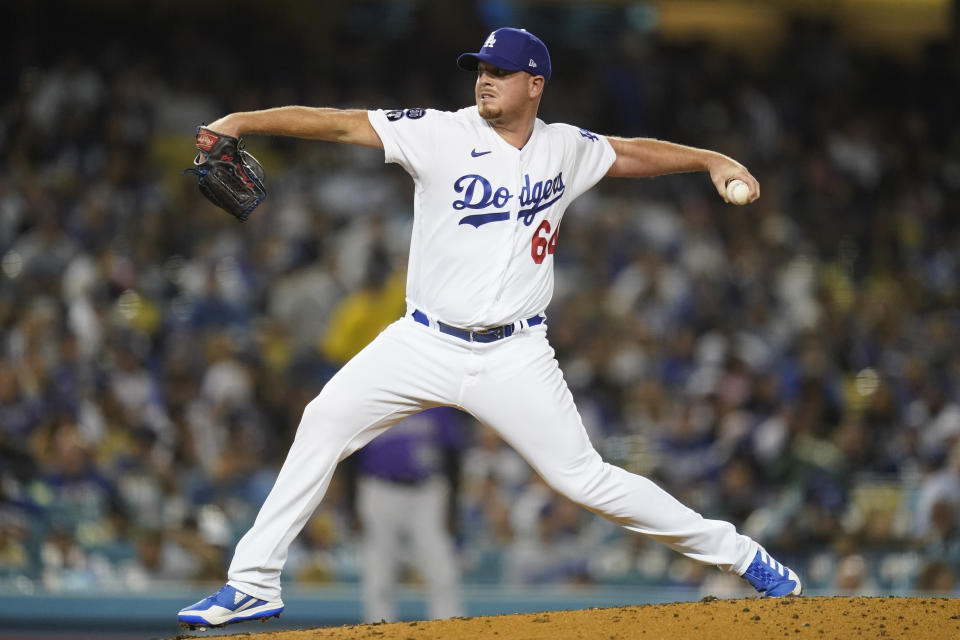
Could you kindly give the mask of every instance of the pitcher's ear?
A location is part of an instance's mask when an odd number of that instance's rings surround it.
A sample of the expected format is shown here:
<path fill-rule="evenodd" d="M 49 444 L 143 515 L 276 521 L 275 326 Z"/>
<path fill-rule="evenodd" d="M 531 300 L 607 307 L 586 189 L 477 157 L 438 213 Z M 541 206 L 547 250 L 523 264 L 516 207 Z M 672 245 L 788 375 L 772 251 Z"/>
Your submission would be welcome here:
<path fill-rule="evenodd" d="M 529 87 L 529 94 L 531 98 L 539 96 L 543 91 L 546 81 L 544 76 L 531 76 Z"/>

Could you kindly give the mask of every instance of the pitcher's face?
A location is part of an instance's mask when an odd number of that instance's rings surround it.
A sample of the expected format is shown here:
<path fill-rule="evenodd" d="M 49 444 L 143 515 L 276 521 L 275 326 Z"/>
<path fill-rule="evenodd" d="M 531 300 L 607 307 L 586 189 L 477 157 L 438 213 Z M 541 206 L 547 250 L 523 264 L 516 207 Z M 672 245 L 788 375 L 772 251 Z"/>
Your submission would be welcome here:
<path fill-rule="evenodd" d="M 521 113 L 530 101 L 538 92 L 534 87 L 537 77 L 523 71 L 507 71 L 481 61 L 478 65 L 475 95 L 479 113 L 485 120 L 493 120 Z"/>

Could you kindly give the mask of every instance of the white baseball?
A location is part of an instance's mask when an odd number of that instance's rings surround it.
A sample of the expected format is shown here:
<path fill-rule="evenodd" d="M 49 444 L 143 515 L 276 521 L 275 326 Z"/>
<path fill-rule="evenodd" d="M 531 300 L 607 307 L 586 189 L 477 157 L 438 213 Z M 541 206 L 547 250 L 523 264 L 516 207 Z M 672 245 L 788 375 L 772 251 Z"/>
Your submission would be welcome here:
<path fill-rule="evenodd" d="M 729 182 L 726 187 L 726 196 L 729 201 L 737 205 L 742 205 L 747 204 L 750 192 L 749 187 L 743 180 L 735 179 Z"/>

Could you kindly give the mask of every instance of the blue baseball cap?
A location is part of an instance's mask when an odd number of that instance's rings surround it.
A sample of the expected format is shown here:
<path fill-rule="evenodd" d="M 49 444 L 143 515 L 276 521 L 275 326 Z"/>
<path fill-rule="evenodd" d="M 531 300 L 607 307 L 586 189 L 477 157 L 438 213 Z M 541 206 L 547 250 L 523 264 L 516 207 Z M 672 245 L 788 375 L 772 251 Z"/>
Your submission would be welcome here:
<path fill-rule="evenodd" d="M 546 46 L 539 38 L 523 29 L 506 27 L 495 30 L 488 36 L 478 53 L 464 53 L 458 57 L 457 63 L 460 68 L 472 71 L 477 71 L 479 60 L 499 68 L 510 71 L 525 71 L 533 75 L 542 75 L 548 82 L 551 75 L 551 66 L 550 57 Z"/>

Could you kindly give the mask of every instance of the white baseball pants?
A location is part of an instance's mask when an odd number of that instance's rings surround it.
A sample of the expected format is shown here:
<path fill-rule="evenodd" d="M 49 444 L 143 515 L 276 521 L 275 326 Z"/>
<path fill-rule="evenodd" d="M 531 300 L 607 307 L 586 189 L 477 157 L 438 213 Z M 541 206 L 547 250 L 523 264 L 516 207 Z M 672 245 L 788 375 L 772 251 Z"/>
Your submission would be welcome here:
<path fill-rule="evenodd" d="M 281 577 L 289 546 L 324 497 L 336 464 L 403 418 L 426 408 L 445 404 L 459 407 L 497 431 L 552 488 L 578 504 L 631 530 L 654 538 L 686 556 L 740 575 L 745 571 L 759 547 L 751 538 L 738 533 L 730 522 L 705 519 L 647 479 L 604 462 L 592 446 L 547 339 L 545 324 L 528 328 L 493 343 L 470 343 L 418 323 L 408 316 L 393 323 L 340 370 L 305 409 L 294 440 L 275 483 L 250 530 L 239 541 L 228 573 L 229 585 L 265 601 L 280 599 Z"/>

